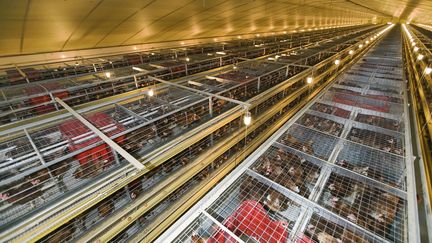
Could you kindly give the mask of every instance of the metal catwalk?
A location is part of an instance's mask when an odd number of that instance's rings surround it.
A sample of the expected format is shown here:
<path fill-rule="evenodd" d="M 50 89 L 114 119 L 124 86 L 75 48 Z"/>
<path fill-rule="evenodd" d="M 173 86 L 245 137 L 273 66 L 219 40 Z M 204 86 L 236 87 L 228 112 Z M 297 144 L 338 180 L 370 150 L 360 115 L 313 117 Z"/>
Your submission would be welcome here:
<path fill-rule="evenodd" d="M 342 75 L 315 100 L 287 123 L 159 238 L 159 242 L 319 242 L 414 242 L 418 225 L 413 218 L 415 200 L 413 190 L 412 152 L 410 138 L 406 85 L 403 78 L 402 43 L 400 27 L 395 27 L 354 66 Z"/>

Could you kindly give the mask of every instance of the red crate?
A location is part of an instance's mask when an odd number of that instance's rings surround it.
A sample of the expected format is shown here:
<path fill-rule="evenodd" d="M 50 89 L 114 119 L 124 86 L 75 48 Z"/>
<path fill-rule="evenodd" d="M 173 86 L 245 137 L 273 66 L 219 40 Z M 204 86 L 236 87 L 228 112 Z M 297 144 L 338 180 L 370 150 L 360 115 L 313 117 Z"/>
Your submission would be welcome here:
<path fill-rule="evenodd" d="M 72 152 L 84 148 L 102 140 L 97 136 L 87 139 L 81 139 L 87 137 L 88 137 L 92 134 L 86 126 L 77 120 L 70 120 L 60 125 L 60 130 L 63 136 L 67 138 L 69 142 L 69 150 Z M 85 165 L 90 162 L 94 164 L 100 163 L 100 162 L 105 160 L 109 162 L 104 164 L 104 166 L 109 166 L 113 160 L 112 149 L 105 143 L 98 146 L 87 150 L 75 156 L 81 165 Z M 96 113 L 91 115 L 86 116 L 86 119 L 103 131 L 110 129 L 110 131 L 105 133 L 108 137 L 126 130 L 124 126 L 116 123 L 113 119 L 106 114 L 102 113 Z M 113 140 L 119 144 L 123 144 L 125 140 L 125 136 L 123 135 Z M 88 135 L 82 137 L 82 135 L 88 133 Z M 76 141 L 78 140 L 83 140 L 85 141 Z"/>
<path fill-rule="evenodd" d="M 224 225 L 231 231 L 237 235 L 247 235 L 252 237 L 260 242 L 286 242 L 288 238 L 287 222 L 279 221 L 275 221 L 271 219 L 264 208 L 258 201 L 248 200 L 242 202 L 235 212 L 226 219 Z M 236 241 L 229 234 L 219 229 L 214 233 L 212 237 L 206 241 L 210 243 Z M 303 235 L 299 235 L 296 240 L 296 243 L 304 243 L 308 242 L 312 243 L 314 241 Z"/>
<path fill-rule="evenodd" d="M 343 94 L 338 94 L 334 96 L 333 97 L 333 101 L 339 103 L 348 105 L 352 106 L 356 106 L 361 108 L 382 112 L 389 113 L 390 109 L 390 105 L 386 102 L 382 105 L 375 104 L 371 103 L 367 104 L 366 102 L 368 102 L 367 99 L 362 100 L 366 103 L 359 103 L 354 96 L 350 97 Z M 361 96 L 356 96 L 359 97 Z"/>
<path fill-rule="evenodd" d="M 50 112 L 55 110 L 55 106 L 53 105 L 39 105 L 52 100 L 50 96 L 45 94 L 46 95 L 37 96 L 29 99 L 31 105 L 37 106 L 35 109 L 37 114 L 42 114 Z M 33 87 L 29 87 L 25 88 L 25 90 L 26 94 L 30 96 L 42 93 L 46 93 L 46 90 L 39 86 L 31 86 Z M 62 91 L 58 92 L 54 92 L 52 93 L 54 97 L 57 97 L 63 99 L 63 98 L 67 98 L 69 95 L 68 91 Z M 60 88 L 58 84 L 51 83 L 49 84 L 43 84 L 43 85 L 46 89 L 50 91 L 55 90 Z"/>

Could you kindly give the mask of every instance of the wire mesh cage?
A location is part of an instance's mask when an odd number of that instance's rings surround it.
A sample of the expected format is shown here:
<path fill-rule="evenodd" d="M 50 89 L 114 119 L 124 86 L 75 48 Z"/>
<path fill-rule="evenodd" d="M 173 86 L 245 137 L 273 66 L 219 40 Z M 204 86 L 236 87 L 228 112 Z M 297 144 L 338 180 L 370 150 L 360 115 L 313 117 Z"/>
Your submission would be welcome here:
<path fill-rule="evenodd" d="M 401 60 L 390 58 L 384 61 L 370 56 L 389 56 L 382 53 L 387 44 L 383 42 L 370 52 L 345 75 L 341 76 L 330 89 L 326 91 L 311 105 L 266 143 L 264 148 L 242 163 L 234 174 L 226 179 L 230 184 L 219 186 L 214 190 L 215 194 L 204 198 L 208 200 L 196 212 L 202 213 L 175 239 L 179 242 L 190 241 L 195 234 L 201 237 L 195 238 L 199 242 L 214 242 L 236 240 L 249 242 L 407 242 L 407 210 L 406 157 L 408 152 L 404 132 L 404 120 L 405 116 L 403 104 L 405 86 L 395 77 L 400 75 Z M 209 230 L 214 228 L 223 230 L 222 234 Z M 382 90 L 373 89 L 381 84 Z M 208 219 L 209 224 L 200 224 Z M 208 232 L 203 235 L 196 232 Z"/>

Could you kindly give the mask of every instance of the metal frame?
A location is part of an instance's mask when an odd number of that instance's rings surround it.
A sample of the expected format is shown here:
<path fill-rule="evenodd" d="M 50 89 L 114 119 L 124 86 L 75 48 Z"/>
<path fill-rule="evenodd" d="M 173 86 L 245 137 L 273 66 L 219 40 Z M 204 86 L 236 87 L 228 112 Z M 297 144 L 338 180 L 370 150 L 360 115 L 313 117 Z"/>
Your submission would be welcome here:
<path fill-rule="evenodd" d="M 287 123 L 241 164 L 209 193 L 179 220 L 172 225 L 156 242 L 170 242 L 183 231 L 197 215 L 203 212 L 221 196 L 229 185 L 233 184 L 239 177 L 245 173 L 251 175 L 277 189 L 290 199 L 295 201 L 300 204 L 306 203 L 308 207 L 313 208 L 318 206 L 322 212 L 322 207 L 312 202 L 318 199 L 323 188 L 317 188 L 318 193 L 311 197 L 310 201 L 295 193 L 275 183 L 269 179 L 249 169 L 251 165 L 273 145 L 279 137 L 283 134 L 293 125 L 294 121 L 299 119 L 314 102 L 312 102 Z M 334 164 L 340 151 L 340 147 L 347 136 L 350 129 L 357 126 L 368 128 L 373 128 L 370 126 L 353 121 L 346 123 L 340 139 L 328 161 L 324 163 L 318 159 L 319 163 L 323 163 L 329 169 L 321 173 L 321 179 L 318 179 L 317 185 L 323 185 L 331 172 L 353 176 L 360 181 L 367 180 L 369 185 L 373 185 L 392 193 L 408 201 L 408 214 L 414 214 L 408 217 L 408 226 L 409 242 L 419 242 L 418 233 L 418 221 L 415 216 L 417 215 L 415 197 L 415 186 L 408 181 L 407 192 L 375 180 L 360 174 L 358 174 Z M 412 166 L 412 152 L 408 145 L 410 133 L 408 127 L 410 127 L 407 115 L 406 91 L 404 94 L 404 112 L 403 116 L 406 130 L 402 133 L 374 127 L 373 130 L 399 136 L 403 136 L 406 145 L 406 157 L 407 169 L 406 174 L 409 178 L 414 179 L 412 169 L 408 168 Z M 387 242 L 387 240 L 370 232 L 352 223 L 346 219 L 336 215 L 325 209 L 324 212 L 333 216 L 345 224 L 367 235 L 369 239 L 376 239 L 380 241 Z M 298 229 L 302 231 L 312 215 L 312 211 L 303 210 L 301 215 L 307 220 L 297 222 L 294 227 L 295 231 L 291 231 L 290 235 Z M 350 120 L 354 118 L 356 114 L 354 107 L 347 106 L 351 112 Z M 348 120 L 341 118 L 336 118 L 339 120 Z M 326 116 L 327 114 L 321 113 Z M 320 113 L 315 111 L 314 113 Z"/>

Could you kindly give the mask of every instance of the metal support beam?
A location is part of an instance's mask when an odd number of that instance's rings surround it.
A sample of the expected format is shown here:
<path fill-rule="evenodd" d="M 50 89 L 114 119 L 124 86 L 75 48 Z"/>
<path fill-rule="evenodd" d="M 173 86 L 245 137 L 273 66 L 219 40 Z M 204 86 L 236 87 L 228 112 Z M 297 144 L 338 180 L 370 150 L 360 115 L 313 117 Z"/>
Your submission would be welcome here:
<path fill-rule="evenodd" d="M 200 87 L 206 88 L 207 89 L 214 90 L 218 92 L 220 92 L 224 91 L 224 89 L 214 86 L 206 85 L 208 84 L 203 84 L 198 82 L 192 81 L 188 81 L 189 84 L 194 85 Z"/>
<path fill-rule="evenodd" d="M 37 156 L 43 165 L 45 165 L 46 164 L 44 159 L 39 150 L 35 144 L 33 140 L 29 134 L 27 130 L 28 129 L 24 129 L 24 131 L 29 141 Z M 51 172 L 48 168 L 47 166 L 48 171 L 48 175 L 49 174 L 52 179 L 53 177 L 53 176 Z"/>
<path fill-rule="evenodd" d="M 139 115 L 131 110 L 128 109 L 121 105 L 117 104 L 115 104 L 115 107 L 121 110 L 122 110 L 128 114 L 132 116 L 136 119 L 138 120 L 142 120 L 146 122 L 149 121 L 149 120 Z"/>
<path fill-rule="evenodd" d="M 236 235 L 232 232 L 216 219 L 208 213 L 206 211 L 202 211 L 202 214 L 206 216 L 208 219 L 214 223 L 225 232 L 229 234 L 232 237 L 238 242 L 240 243 L 244 243 L 244 241 L 242 240 Z"/>
<path fill-rule="evenodd" d="M 76 118 L 86 126 L 106 143 L 111 147 L 137 169 L 140 170 L 144 169 L 145 167 L 142 163 L 135 158 L 107 136 L 97 128 L 78 113 L 73 109 L 70 107 L 59 98 L 55 97 L 56 101 L 61 105 Z"/>
<path fill-rule="evenodd" d="M 30 82 L 27 75 L 15 64 L 14 65 L 14 66 L 20 74 L 20 75 L 26 79 L 27 83 L 31 83 Z"/>
<path fill-rule="evenodd" d="M 242 106 L 246 108 L 248 108 L 252 105 L 251 104 L 233 99 L 223 96 L 195 89 L 188 87 L 175 83 L 167 81 L 154 77 L 148 77 L 151 79 L 155 81 L 170 85 L 176 87 L 187 90 L 193 92 L 201 94 L 207 96 L 213 97 L 231 102 Z"/>

